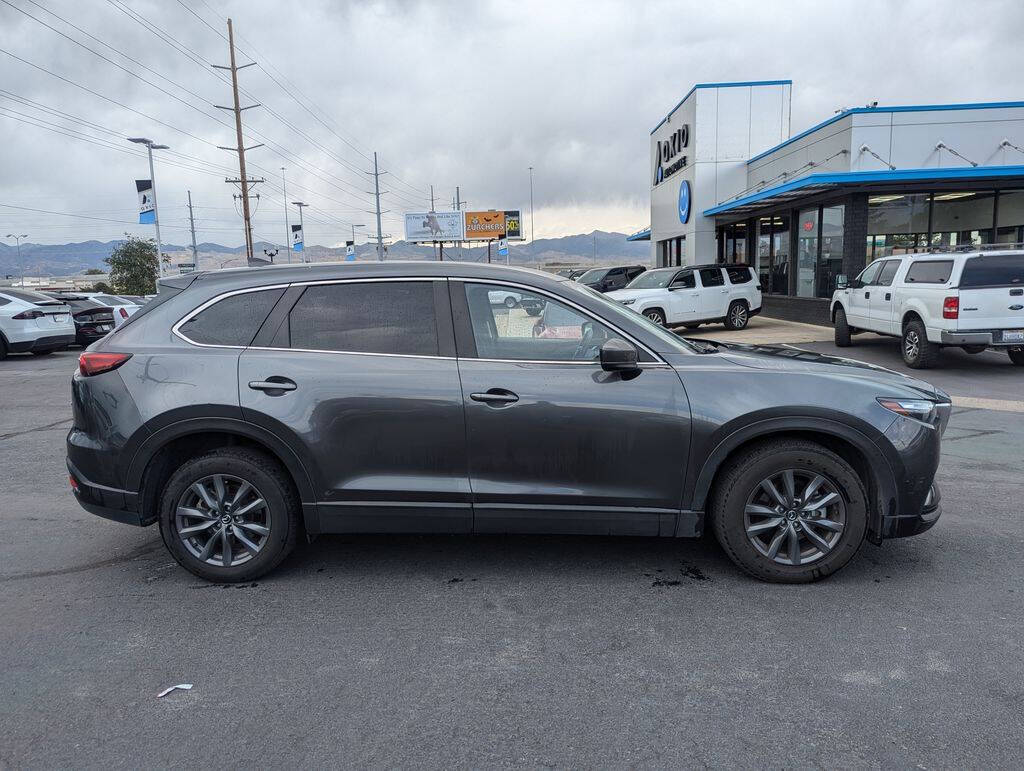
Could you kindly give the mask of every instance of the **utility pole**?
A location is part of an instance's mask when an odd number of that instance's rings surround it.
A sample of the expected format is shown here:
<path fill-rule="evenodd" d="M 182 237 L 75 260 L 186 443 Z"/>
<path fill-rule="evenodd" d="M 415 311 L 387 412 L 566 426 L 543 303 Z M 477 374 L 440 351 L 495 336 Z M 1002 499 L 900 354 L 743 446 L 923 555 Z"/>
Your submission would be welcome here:
<path fill-rule="evenodd" d="M 230 66 L 212 65 L 216 69 L 230 70 L 231 74 L 233 99 L 233 107 L 217 106 L 218 108 L 233 111 L 235 118 L 236 136 L 237 144 L 236 148 L 226 147 L 219 148 L 231 151 L 237 151 L 239 162 L 239 178 L 235 180 L 227 179 L 226 182 L 240 184 L 245 234 L 247 263 L 251 264 L 253 257 L 253 240 L 249 194 L 249 186 L 266 180 L 248 180 L 245 163 L 245 149 L 253 149 L 262 145 L 255 145 L 248 148 L 244 148 L 241 112 L 261 105 L 255 104 L 244 107 L 240 107 L 237 74 L 238 70 L 255 64 L 255 62 L 246 63 L 240 67 L 236 65 L 235 46 L 234 47 L 232 20 L 227 19 Z"/>
<path fill-rule="evenodd" d="M 287 251 L 287 261 L 291 263 L 291 233 L 289 219 L 289 214 L 286 188 L 285 167 L 281 167 L 282 175 L 283 197 L 283 204 L 285 217 L 286 231 L 286 237 L 284 244 Z"/>
<path fill-rule="evenodd" d="M 21 276 L 21 287 L 24 288 L 24 284 L 25 272 L 23 263 L 21 259 L 20 248 L 20 240 L 28 237 L 27 234 L 23 234 L 17 235 L 13 234 L 9 234 L 5 237 L 15 239 L 17 246 L 17 255 Z"/>
<path fill-rule="evenodd" d="M 462 203 L 460 197 L 460 187 L 456 185 L 456 192 L 455 203 L 456 211 L 461 212 L 461 207 Z M 462 241 L 458 242 L 459 258 L 460 262 L 462 259 Z"/>
<path fill-rule="evenodd" d="M 157 144 L 148 138 L 138 137 L 133 138 L 127 138 L 129 142 L 146 145 L 147 149 L 150 172 L 151 193 L 152 193 L 158 264 L 157 271 L 157 278 L 162 277 L 164 272 L 161 250 L 161 242 L 154 167 L 152 150 L 157 149 L 169 149 L 168 145 Z"/>
<path fill-rule="evenodd" d="M 384 253 L 381 216 L 382 214 L 380 200 L 381 193 L 379 183 L 379 178 L 381 173 L 378 168 L 377 154 L 375 150 L 374 155 L 374 170 L 372 174 L 374 177 L 374 191 L 376 206 L 377 240 L 377 253 L 379 262 L 384 260 Z"/>
<path fill-rule="evenodd" d="M 196 239 L 195 226 L 193 212 L 193 208 L 190 189 L 188 192 L 188 204 L 190 223 L 194 269 L 198 270 L 198 255 Z"/>
<path fill-rule="evenodd" d="M 530 203 L 531 225 L 531 243 L 533 242 L 535 237 L 534 230 L 534 203 L 533 180 L 533 167 L 529 166 L 530 192 Z"/>
<path fill-rule="evenodd" d="M 303 252 L 302 262 L 309 262 L 305 256 L 306 247 L 305 246 L 305 238 L 303 216 L 303 208 L 309 204 L 299 201 L 291 203 L 299 208 L 300 224 L 300 232 L 302 236 Z"/>

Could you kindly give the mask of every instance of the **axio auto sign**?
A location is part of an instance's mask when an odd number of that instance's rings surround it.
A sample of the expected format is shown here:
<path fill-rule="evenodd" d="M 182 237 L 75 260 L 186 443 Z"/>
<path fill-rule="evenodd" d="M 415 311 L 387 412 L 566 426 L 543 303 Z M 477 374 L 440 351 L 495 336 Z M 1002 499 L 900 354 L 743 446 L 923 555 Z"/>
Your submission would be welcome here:
<path fill-rule="evenodd" d="M 679 220 L 682 224 L 686 224 L 689 219 L 691 204 L 690 186 L 688 180 L 683 180 L 680 185 L 678 196 L 678 212 Z"/>
<path fill-rule="evenodd" d="M 657 141 L 656 148 L 656 166 L 653 184 L 657 185 L 673 174 L 687 165 L 688 157 L 681 152 L 689 146 L 690 130 L 688 124 L 684 124 L 666 139 Z"/>

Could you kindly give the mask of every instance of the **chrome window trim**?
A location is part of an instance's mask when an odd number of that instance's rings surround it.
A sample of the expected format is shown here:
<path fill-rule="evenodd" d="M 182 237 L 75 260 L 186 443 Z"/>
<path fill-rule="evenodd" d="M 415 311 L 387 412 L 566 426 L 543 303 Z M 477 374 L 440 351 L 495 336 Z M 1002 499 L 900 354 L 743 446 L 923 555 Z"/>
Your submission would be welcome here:
<path fill-rule="evenodd" d="M 257 351 L 292 352 L 360 356 L 367 356 L 397 358 L 403 358 L 441 360 L 456 361 L 457 357 L 423 354 L 403 354 L 357 351 L 345 351 L 321 349 L 291 348 L 284 348 L 261 346 L 248 346 L 244 350 Z"/>

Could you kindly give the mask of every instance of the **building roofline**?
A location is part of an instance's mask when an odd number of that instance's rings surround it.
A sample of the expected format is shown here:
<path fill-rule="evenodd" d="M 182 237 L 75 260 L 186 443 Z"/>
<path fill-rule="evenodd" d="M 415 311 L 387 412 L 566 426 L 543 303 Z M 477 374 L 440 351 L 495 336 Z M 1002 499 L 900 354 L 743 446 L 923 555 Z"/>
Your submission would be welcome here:
<path fill-rule="evenodd" d="M 699 83 L 694 85 L 690 90 L 666 115 L 649 133 L 652 134 L 659 129 L 678 108 L 698 89 L 754 86 L 788 85 L 792 85 L 792 80 L 781 80 L 743 81 L 732 82 L 710 83 Z"/>
<path fill-rule="evenodd" d="M 794 136 L 748 160 L 747 165 L 751 164 L 777 151 L 782 148 L 850 115 L 870 113 L 887 113 L 910 112 L 947 111 L 981 109 L 1016 108 L 1024 107 L 1024 101 L 1010 101 L 1006 102 L 970 103 L 940 105 L 915 105 L 867 107 L 852 108 L 841 112 Z"/>
<path fill-rule="evenodd" d="M 1024 165 L 1004 166 L 956 167 L 867 171 L 813 174 L 704 210 L 703 216 L 713 216 L 788 192 L 818 185 L 834 185 L 927 180 L 948 180 L 1014 177 L 1024 176 Z"/>

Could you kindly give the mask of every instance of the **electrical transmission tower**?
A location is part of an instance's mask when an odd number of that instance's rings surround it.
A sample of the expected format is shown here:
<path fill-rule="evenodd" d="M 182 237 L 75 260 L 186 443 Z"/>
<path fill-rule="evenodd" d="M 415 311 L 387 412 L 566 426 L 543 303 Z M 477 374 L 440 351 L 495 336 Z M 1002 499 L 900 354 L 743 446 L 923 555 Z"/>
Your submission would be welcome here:
<path fill-rule="evenodd" d="M 264 182 L 264 179 L 252 179 L 247 177 L 245 161 L 245 152 L 262 146 L 262 144 L 253 145 L 248 148 L 244 147 L 241 115 L 243 111 L 261 105 L 255 104 L 244 107 L 240 107 L 237 71 L 256 63 L 252 62 L 240 66 L 236 65 L 235 47 L 233 35 L 232 20 L 227 19 L 230 66 L 211 65 L 216 68 L 230 71 L 231 75 L 233 98 L 233 107 L 216 105 L 220 109 L 232 111 L 235 117 L 236 135 L 236 147 L 221 147 L 221 149 L 237 152 L 239 161 L 239 179 L 225 179 L 226 183 L 239 184 L 240 192 L 236 197 L 241 199 L 245 233 L 247 264 L 252 265 L 254 248 L 250 204 L 250 190 L 253 185 Z"/>

